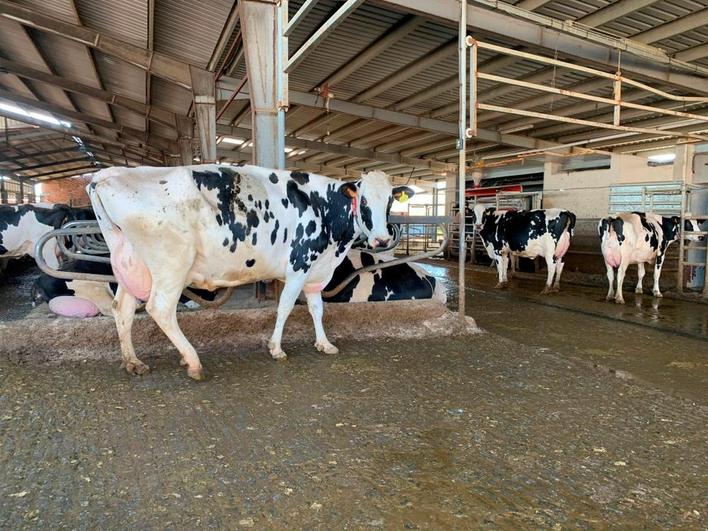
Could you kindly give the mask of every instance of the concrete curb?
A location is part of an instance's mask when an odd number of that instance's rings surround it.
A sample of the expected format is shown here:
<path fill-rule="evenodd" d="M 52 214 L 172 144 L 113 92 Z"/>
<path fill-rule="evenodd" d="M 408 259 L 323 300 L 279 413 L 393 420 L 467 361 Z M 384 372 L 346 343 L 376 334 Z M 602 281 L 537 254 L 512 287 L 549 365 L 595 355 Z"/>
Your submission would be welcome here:
<path fill-rule="evenodd" d="M 469 317 L 464 325 L 455 313 L 448 310 L 444 304 L 431 300 L 372 303 L 325 304 L 324 325 L 332 342 L 351 340 L 390 338 L 424 338 L 480 333 L 473 319 Z M 75 319 L 56 317 L 40 317 L 0 323 L 0 356 L 20 361 L 66 361 L 90 359 L 119 359 L 120 353 L 114 320 L 109 317 L 98 317 L 87 319 Z M 180 327 L 199 353 L 207 354 L 210 348 L 226 345 L 235 349 L 248 349 L 266 344 L 275 322 L 277 310 L 274 306 L 260 309 L 202 310 L 177 313 Z M 133 341 L 138 355 L 152 357 L 174 350 L 170 342 L 148 315 L 138 313 L 133 326 Z M 298 305 L 294 308 L 288 320 L 284 334 L 284 349 L 290 344 L 314 343 L 314 329 L 307 307 Z"/>

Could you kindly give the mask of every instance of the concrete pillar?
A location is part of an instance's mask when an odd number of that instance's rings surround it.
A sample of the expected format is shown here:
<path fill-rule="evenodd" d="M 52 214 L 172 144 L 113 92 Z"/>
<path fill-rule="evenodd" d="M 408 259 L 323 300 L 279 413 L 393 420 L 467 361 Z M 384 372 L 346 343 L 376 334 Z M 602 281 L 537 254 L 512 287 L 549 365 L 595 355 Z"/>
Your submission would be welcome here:
<path fill-rule="evenodd" d="M 695 144 L 684 144 L 682 145 L 676 145 L 675 152 L 676 155 L 673 166 L 673 176 L 674 180 L 682 181 L 688 185 L 693 183 L 693 162 L 695 151 Z"/>
<path fill-rule="evenodd" d="M 214 75 L 208 71 L 190 66 L 190 73 L 192 85 L 197 133 L 199 140 L 202 159 L 202 163 L 207 163 L 216 162 L 217 158 L 216 135 L 216 87 Z"/>
<path fill-rule="evenodd" d="M 284 168 L 284 111 L 278 108 L 278 76 L 284 76 L 276 67 L 279 63 L 279 50 L 282 43 L 282 37 L 278 35 L 278 7 L 273 0 L 242 0 L 239 5 L 250 97 L 252 113 L 253 143 L 253 162 L 258 165 L 273 168 Z"/>
<path fill-rule="evenodd" d="M 193 130 L 193 125 L 192 120 L 187 117 L 181 116 L 177 116 L 178 148 L 180 156 L 180 161 L 181 165 L 189 165 L 193 164 L 192 140 Z"/>

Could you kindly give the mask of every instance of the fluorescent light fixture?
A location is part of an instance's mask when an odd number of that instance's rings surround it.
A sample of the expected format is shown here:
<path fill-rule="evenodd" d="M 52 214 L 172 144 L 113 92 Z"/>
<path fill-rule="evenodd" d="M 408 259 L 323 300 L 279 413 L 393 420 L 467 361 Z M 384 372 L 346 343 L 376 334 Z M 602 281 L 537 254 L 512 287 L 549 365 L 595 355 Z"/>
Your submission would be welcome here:
<path fill-rule="evenodd" d="M 236 145 L 240 145 L 244 144 L 245 140 L 243 139 L 231 137 L 224 137 L 221 139 L 221 143 L 231 144 Z"/>
<path fill-rule="evenodd" d="M 440 189 L 444 189 L 447 187 L 447 183 L 444 181 L 439 181 L 435 183 L 435 188 Z"/>
<path fill-rule="evenodd" d="M 525 124 L 527 125 L 523 125 L 509 128 L 505 129 L 500 129 L 499 133 L 504 134 L 509 134 L 524 131 L 530 129 L 531 129 L 535 126 L 532 124 Z"/>
<path fill-rule="evenodd" d="M 20 115 L 33 118 L 38 121 L 46 122 L 55 125 L 60 125 L 66 127 L 71 127 L 71 123 L 63 120 L 59 120 L 50 115 L 34 112 L 28 112 L 17 106 L 10 104 L 0 102 L 0 109 L 1 109 Z"/>
<path fill-rule="evenodd" d="M 665 153 L 663 154 L 652 155 L 648 157 L 648 161 L 657 164 L 667 164 L 673 162 L 675 159 L 675 153 Z"/>
<path fill-rule="evenodd" d="M 295 148 L 289 147 L 285 147 L 284 150 L 285 153 L 291 153 L 294 149 Z"/>

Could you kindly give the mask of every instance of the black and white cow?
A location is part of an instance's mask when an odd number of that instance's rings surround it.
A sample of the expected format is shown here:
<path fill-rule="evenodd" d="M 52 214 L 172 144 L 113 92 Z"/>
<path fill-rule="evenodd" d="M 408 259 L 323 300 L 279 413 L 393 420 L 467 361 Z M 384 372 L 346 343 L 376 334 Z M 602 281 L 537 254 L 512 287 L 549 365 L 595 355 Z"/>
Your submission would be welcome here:
<path fill-rule="evenodd" d="M 570 245 L 576 220 L 576 216 L 570 211 L 559 209 L 540 209 L 524 211 L 497 211 L 494 207 L 488 208 L 481 204 L 474 206 L 471 217 L 473 223 L 477 229 L 489 256 L 496 264 L 498 272 L 498 281 L 497 288 L 505 288 L 508 284 L 509 254 L 529 258 L 543 256 L 546 261 L 548 271 L 546 284 L 541 294 L 559 291 L 559 284 L 564 264 L 564 257 Z"/>
<path fill-rule="evenodd" d="M 22 205 L 0 205 L 0 259 L 9 258 L 17 258 L 27 255 L 34 257 L 36 243 L 39 238 L 52 230 L 60 228 L 66 222 L 78 220 L 94 219 L 92 209 L 74 208 L 61 204 L 54 205 L 50 208 L 27 204 Z M 43 255 L 48 265 L 54 268 L 58 267 L 58 250 L 54 239 L 45 245 Z"/>
<path fill-rule="evenodd" d="M 634 292 L 642 293 L 642 283 L 645 272 L 645 263 L 654 263 L 654 282 L 652 291 L 655 297 L 662 297 L 659 285 L 661 271 L 669 245 L 680 237 L 680 217 L 676 216 L 667 217 L 651 213 L 635 212 L 625 212 L 599 220 L 598 231 L 601 242 L 601 248 L 607 271 L 609 286 L 606 298 L 608 301 L 614 299 L 617 304 L 624 304 L 622 289 L 625 274 L 629 265 L 637 263 L 638 269 L 638 282 Z M 684 231 L 698 231 L 701 221 L 693 220 L 685 220 Z M 687 236 L 690 241 L 701 241 L 704 236 Z M 615 268 L 617 272 L 617 289 L 614 288 Z"/>
<path fill-rule="evenodd" d="M 362 302 L 433 299 L 442 303 L 446 303 L 446 292 L 443 284 L 434 277 L 427 274 L 421 266 L 410 263 L 407 263 L 360 273 L 339 293 L 330 297 L 324 297 L 325 302 Z M 374 254 L 352 249 L 341 263 L 335 270 L 331 280 L 324 291 L 332 290 L 356 270 L 372 265 L 393 260 L 393 256 L 381 254 Z"/>
<path fill-rule="evenodd" d="M 343 261 L 353 242 L 363 232 L 372 248 L 388 244 L 387 218 L 393 199 L 403 193 L 412 196 L 414 192 L 405 186 L 393 189 L 384 173 L 375 171 L 366 174 L 357 182 L 345 183 L 319 175 L 273 170 L 252 166 L 239 167 L 203 165 L 177 168 L 112 168 L 99 171 L 87 188 L 104 237 L 111 251 L 111 262 L 120 286 L 113 306 L 125 367 L 129 373 L 143 374 L 149 368 L 136 357 L 132 344 L 131 328 L 137 300 L 147 300 L 146 309 L 179 351 L 190 377 L 202 379 L 203 370 L 197 353 L 179 328 L 176 318 L 176 306 L 183 288 L 189 285 L 208 290 L 271 279 L 284 281 L 275 328 L 269 343 L 270 354 L 276 359 L 286 358 L 281 343 L 284 324 L 300 292 L 304 290 L 316 332 L 316 349 L 334 354 L 339 350 L 327 339 L 322 323 L 323 307 L 321 292 L 330 280 L 336 266 Z"/>

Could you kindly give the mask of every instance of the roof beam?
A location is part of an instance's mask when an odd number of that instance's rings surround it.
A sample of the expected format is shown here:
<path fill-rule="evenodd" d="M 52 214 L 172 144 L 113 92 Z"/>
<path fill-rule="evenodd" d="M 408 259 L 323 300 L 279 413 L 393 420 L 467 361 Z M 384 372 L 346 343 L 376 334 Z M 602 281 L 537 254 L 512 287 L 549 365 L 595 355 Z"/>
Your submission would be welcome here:
<path fill-rule="evenodd" d="M 534 21 L 515 17 L 500 10 L 513 10 L 514 6 L 499 3 L 499 7 L 495 10 L 484 9 L 478 3 L 487 3 L 476 0 L 474 4 L 468 6 L 467 13 L 468 19 L 467 24 L 471 29 L 500 35 L 518 42 L 550 50 L 610 68 L 614 71 L 619 61 L 618 50 L 614 47 L 624 48 L 621 61 L 623 71 L 641 75 L 649 79 L 708 95 L 708 79 L 676 72 L 676 68 L 672 68 L 672 60 L 658 49 L 645 49 L 645 55 L 656 56 L 654 60 L 633 54 L 632 52 L 641 53 L 633 49 L 628 53 L 631 43 L 625 39 L 619 39 L 585 31 L 585 39 L 579 35 L 584 31 L 557 20 L 535 14 L 528 14 L 534 17 Z M 438 19 L 458 25 L 460 8 L 458 0 L 437 0 L 433 2 L 421 2 L 417 0 L 378 0 L 382 4 L 409 12 Z M 690 67 L 694 72 L 703 71 L 698 65 L 677 65 L 685 69 Z"/>
<path fill-rule="evenodd" d="M 385 153 L 378 151 L 351 147 L 346 145 L 330 144 L 291 137 L 285 137 L 285 144 L 290 147 L 305 149 L 332 154 L 344 155 L 364 159 L 391 163 L 404 164 L 419 167 L 431 168 L 442 171 L 454 171 L 454 166 L 449 164 L 421 158 L 405 157 L 395 153 Z M 217 125 L 217 133 L 240 137 L 250 137 L 252 133 L 251 129 L 235 128 L 223 125 Z M 218 150 L 219 157 L 226 155 L 230 150 Z"/>
<path fill-rule="evenodd" d="M 576 20 L 576 23 L 580 23 L 592 27 L 597 27 L 648 6 L 658 1 L 656 0 L 619 0 Z M 524 6 L 516 4 L 520 7 Z"/>
<path fill-rule="evenodd" d="M 176 60 L 166 55 L 122 41 L 81 25 L 69 23 L 41 13 L 6 0 L 0 0 L 0 15 L 35 29 L 55 34 L 96 49 L 108 55 L 134 65 L 154 75 L 190 90 L 192 89 L 192 77 L 189 64 Z"/>
<path fill-rule="evenodd" d="M 706 20 L 708 20 L 708 7 L 702 10 L 650 29 L 632 36 L 631 39 L 644 43 L 653 43 L 690 31 L 706 24 Z"/>
<path fill-rule="evenodd" d="M 456 136 L 459 132 L 457 123 L 434 119 L 375 107 L 358 103 L 331 99 L 325 102 L 318 95 L 294 91 L 289 91 L 289 99 L 292 104 L 332 111 L 356 117 L 380 121 L 396 125 Z M 496 131 L 480 128 L 476 139 L 531 149 L 558 147 L 555 143 L 520 135 L 502 134 Z M 220 86 L 229 92 L 238 81 L 231 78 L 223 77 L 220 82 Z M 239 97 L 248 97 L 249 90 L 243 90 Z"/>
<path fill-rule="evenodd" d="M 171 146 L 171 140 L 153 134 L 146 143 L 144 132 L 103 119 L 87 113 L 74 111 L 61 107 L 57 105 L 34 100 L 21 96 L 12 92 L 0 89 L 0 100 L 5 100 L 11 103 L 20 104 L 24 106 L 42 110 L 73 120 L 117 131 L 125 137 L 134 139 L 142 143 L 153 144 L 157 148 L 169 150 Z"/>
<path fill-rule="evenodd" d="M 708 57 L 708 42 L 679 52 L 673 55 L 676 59 L 689 62 Z"/>
<path fill-rule="evenodd" d="M 23 78 L 40 81 L 57 86 L 67 91 L 92 97 L 143 116 L 148 116 L 152 121 L 175 129 L 175 113 L 159 106 L 145 104 L 137 100 L 105 90 L 93 87 L 59 76 L 38 70 L 20 63 L 8 60 L 0 57 L 0 68 Z"/>
<path fill-rule="evenodd" d="M 32 179 L 36 179 L 41 177 L 54 176 L 60 174 L 64 174 L 60 177 L 55 177 L 55 179 L 66 177 L 70 177 L 75 176 L 79 174 L 90 173 L 84 170 L 92 170 L 92 172 L 100 170 L 101 168 L 94 165 L 85 165 L 72 168 L 61 169 L 28 176 L 27 177 Z M 42 181 L 49 180 L 55 180 L 53 179 L 42 179 Z M 71 175 L 64 175 L 68 173 Z"/>

